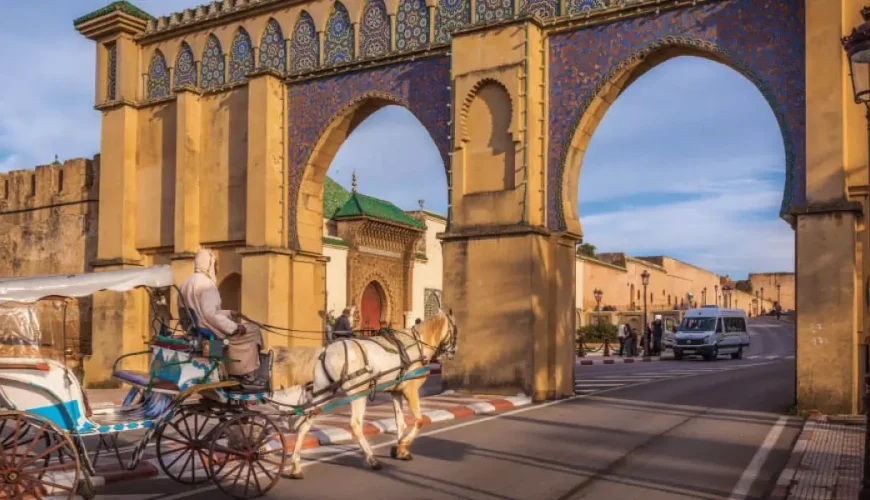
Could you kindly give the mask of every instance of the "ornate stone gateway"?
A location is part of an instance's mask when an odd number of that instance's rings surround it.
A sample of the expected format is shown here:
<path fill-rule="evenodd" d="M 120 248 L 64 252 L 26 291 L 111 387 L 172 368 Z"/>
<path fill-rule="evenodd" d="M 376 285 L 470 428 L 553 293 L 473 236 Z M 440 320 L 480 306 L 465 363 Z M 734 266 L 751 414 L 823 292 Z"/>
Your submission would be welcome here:
<path fill-rule="evenodd" d="M 324 300 L 322 186 L 331 161 L 348 134 L 370 114 L 386 104 L 404 105 L 427 127 L 443 158 L 449 189 L 449 225 L 442 237 L 445 268 L 443 306 L 452 308 L 463 331 L 460 357 L 443 367 L 445 384 L 461 389 L 531 393 L 537 400 L 573 395 L 574 245 L 583 235 L 577 211 L 577 184 L 586 146 L 607 109 L 626 87 L 653 66 L 680 55 L 697 55 L 731 66 L 757 85 L 778 118 L 786 151 L 786 180 L 781 214 L 796 230 L 798 291 L 798 397 L 801 405 L 834 413 L 856 410 L 860 371 L 856 362 L 866 318 L 857 312 L 866 260 L 857 250 L 866 193 L 866 144 L 861 113 L 845 93 L 847 73 L 838 38 L 859 19 L 858 0 L 458 0 L 311 0 L 225 0 L 156 19 L 126 2 L 117 2 L 75 21 L 76 29 L 96 42 L 98 67 L 96 102 L 103 119 L 98 266 L 105 269 L 171 260 L 180 283 L 191 271 L 191 252 L 205 244 L 224 252 L 227 270 L 242 275 L 241 307 L 249 317 L 302 332 L 319 330 Z M 123 349 L 141 344 L 139 298 L 96 300 L 98 330 L 112 333 L 94 344 L 110 344 L 123 332 Z M 87 376 L 98 381 L 107 367 L 95 348 Z M 369 283 L 373 276 L 356 276 L 348 289 Z M 365 258 L 383 257 L 384 248 L 374 247 Z M 301 334 L 288 342 L 317 343 Z M 391 302 L 388 315 L 402 314 Z"/>

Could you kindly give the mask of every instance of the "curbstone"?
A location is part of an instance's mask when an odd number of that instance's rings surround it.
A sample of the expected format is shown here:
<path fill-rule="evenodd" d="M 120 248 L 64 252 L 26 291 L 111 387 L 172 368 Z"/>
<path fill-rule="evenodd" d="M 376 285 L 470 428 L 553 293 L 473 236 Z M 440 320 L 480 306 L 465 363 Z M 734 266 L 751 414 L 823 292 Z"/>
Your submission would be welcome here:
<path fill-rule="evenodd" d="M 658 356 L 654 357 L 647 357 L 635 358 L 631 357 L 627 358 L 607 358 L 589 359 L 583 358 L 579 359 L 578 363 L 580 366 L 603 365 L 626 364 L 654 362 L 665 361 L 661 357 Z"/>
<path fill-rule="evenodd" d="M 775 487 L 769 498 L 771 500 L 786 500 L 790 490 L 798 471 L 804 454 L 812 437 L 815 424 L 813 420 L 806 420 L 791 452 L 785 467 L 777 478 Z M 815 415 L 818 416 L 818 411 Z"/>

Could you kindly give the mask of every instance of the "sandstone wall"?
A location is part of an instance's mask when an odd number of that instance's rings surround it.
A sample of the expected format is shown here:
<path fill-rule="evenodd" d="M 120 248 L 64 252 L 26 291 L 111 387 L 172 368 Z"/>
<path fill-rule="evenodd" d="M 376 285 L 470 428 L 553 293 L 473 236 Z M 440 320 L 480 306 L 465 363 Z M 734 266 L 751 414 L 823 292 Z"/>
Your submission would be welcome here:
<path fill-rule="evenodd" d="M 92 160 L 75 159 L 25 170 L 0 173 L 0 235 L 0 277 L 14 277 L 53 274 L 81 273 L 91 271 L 90 263 L 96 257 L 98 201 L 99 155 Z M 62 360 L 64 348 L 73 351 L 67 359 L 71 366 L 79 367 L 84 355 L 90 354 L 91 330 L 91 298 L 69 300 L 66 305 L 66 327 L 64 332 L 64 307 L 62 303 L 40 305 L 38 309 L 42 333 L 42 350 Z"/>
<path fill-rule="evenodd" d="M 778 296 L 783 310 L 795 310 L 795 273 L 750 273 L 749 278 L 752 285 L 753 292 L 760 291 L 763 286 L 765 303 L 776 301 Z M 780 285 L 779 295 L 777 295 L 776 284 Z"/>

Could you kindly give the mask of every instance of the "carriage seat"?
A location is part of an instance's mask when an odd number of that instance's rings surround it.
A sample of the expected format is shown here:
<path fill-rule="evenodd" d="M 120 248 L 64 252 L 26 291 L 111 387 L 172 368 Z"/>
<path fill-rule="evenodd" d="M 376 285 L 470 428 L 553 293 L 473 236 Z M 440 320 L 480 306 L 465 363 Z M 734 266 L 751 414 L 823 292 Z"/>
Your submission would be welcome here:
<path fill-rule="evenodd" d="M 113 377 L 123 382 L 136 386 L 143 387 L 147 387 L 150 383 L 152 388 L 162 390 L 175 391 L 179 391 L 178 386 L 173 382 L 155 377 L 152 378 L 149 373 L 135 370 L 119 370 L 113 373 Z"/>

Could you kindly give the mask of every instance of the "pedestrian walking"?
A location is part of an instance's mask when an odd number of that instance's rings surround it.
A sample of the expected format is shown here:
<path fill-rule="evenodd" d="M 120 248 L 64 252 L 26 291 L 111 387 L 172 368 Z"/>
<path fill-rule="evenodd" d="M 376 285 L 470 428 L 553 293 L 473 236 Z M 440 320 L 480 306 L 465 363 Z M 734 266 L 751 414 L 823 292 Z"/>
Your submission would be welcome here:
<path fill-rule="evenodd" d="M 619 343 L 619 349 L 617 355 L 620 356 L 624 356 L 627 341 L 626 326 L 625 324 L 618 324 L 618 331 L 617 335 Z"/>
<path fill-rule="evenodd" d="M 637 355 L 637 342 L 638 340 L 636 332 L 634 332 L 629 323 L 625 323 L 626 343 L 626 356 L 633 357 Z"/>
<path fill-rule="evenodd" d="M 652 351 L 654 356 L 661 356 L 661 346 L 663 334 L 664 327 L 662 317 L 661 315 L 656 315 L 655 320 L 653 324 L 653 347 Z"/>

